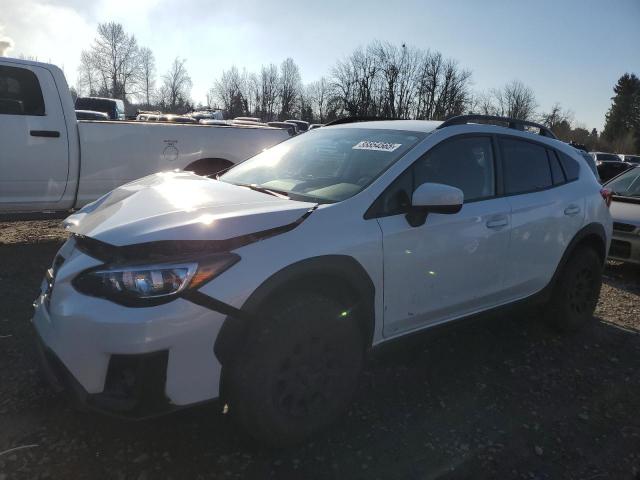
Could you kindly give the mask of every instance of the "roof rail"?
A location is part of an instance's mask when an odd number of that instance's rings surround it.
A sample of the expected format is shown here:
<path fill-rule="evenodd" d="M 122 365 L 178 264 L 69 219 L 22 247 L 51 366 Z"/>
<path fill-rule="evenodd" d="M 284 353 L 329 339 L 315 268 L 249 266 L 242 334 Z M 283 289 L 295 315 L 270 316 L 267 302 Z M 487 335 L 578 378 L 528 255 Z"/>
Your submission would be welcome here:
<path fill-rule="evenodd" d="M 353 116 L 351 117 L 345 117 L 334 120 L 323 125 L 326 126 L 330 126 L 335 125 L 352 123 L 359 122 L 375 121 L 392 120 L 398 120 L 395 118 L 391 118 L 368 116 Z"/>
<path fill-rule="evenodd" d="M 524 130 L 525 125 L 526 126 L 534 127 L 539 129 L 539 134 L 546 137 L 557 139 L 556 135 L 547 127 L 543 125 L 534 122 L 506 117 L 486 115 L 476 114 L 472 114 L 468 115 L 462 115 L 453 117 L 445 121 L 435 129 L 439 129 L 455 125 L 461 125 L 469 123 L 484 123 L 491 124 L 493 121 L 495 125 L 506 124 L 507 128 L 519 130 Z"/>

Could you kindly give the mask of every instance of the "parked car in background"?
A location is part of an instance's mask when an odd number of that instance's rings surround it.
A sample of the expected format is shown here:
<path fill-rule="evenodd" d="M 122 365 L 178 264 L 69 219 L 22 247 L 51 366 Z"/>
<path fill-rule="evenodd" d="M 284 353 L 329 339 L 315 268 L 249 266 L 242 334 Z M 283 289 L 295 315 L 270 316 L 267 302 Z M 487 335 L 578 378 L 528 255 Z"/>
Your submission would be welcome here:
<path fill-rule="evenodd" d="M 73 387 L 72 392 L 93 409 L 133 417 L 164 413 L 220 397 L 247 432 L 266 443 L 280 446 L 298 442 L 334 421 L 348 407 L 368 350 L 425 329 L 525 301 L 547 305 L 543 318 L 559 330 L 575 330 L 592 323 L 611 235 L 611 218 L 600 186 L 575 149 L 557 139 L 543 126 L 511 119 L 499 119 L 510 126 L 538 126 L 540 134 L 485 123 L 496 117 L 462 116 L 444 122 L 400 120 L 341 124 L 317 129 L 261 152 L 214 180 L 180 171 L 151 175 L 117 189 L 64 221 L 72 236 L 57 254 L 36 301 L 34 319 L 45 368 Z"/>
<path fill-rule="evenodd" d="M 79 208 L 121 185 L 154 172 L 181 169 L 190 170 L 202 175 L 212 175 L 290 137 L 285 130 L 255 125 L 192 125 L 166 122 L 114 121 L 97 122 L 77 120 L 73 102 L 63 72 L 53 65 L 17 59 L 0 58 L 0 212 L 20 212 Z M 11 82 L 11 92 L 1 87 Z"/>
<path fill-rule="evenodd" d="M 196 119 L 186 115 L 167 114 L 163 114 L 158 117 L 158 122 L 180 123 L 187 124 L 194 124 L 199 122 Z"/>
<path fill-rule="evenodd" d="M 620 155 L 621 159 L 625 162 L 633 164 L 640 164 L 640 155 L 635 155 L 624 154 Z"/>
<path fill-rule="evenodd" d="M 224 116 L 222 112 L 223 111 L 210 109 L 211 110 L 199 110 L 186 114 L 190 117 L 198 121 L 203 120 L 224 120 Z"/>
<path fill-rule="evenodd" d="M 636 165 L 604 185 L 611 192 L 611 205 L 610 209 L 613 220 L 613 238 L 608 256 L 613 259 L 631 263 L 640 264 L 640 165 Z"/>
<path fill-rule="evenodd" d="M 306 132 L 309 128 L 309 122 L 307 122 L 302 120 L 288 119 L 290 120 L 285 120 L 286 123 L 291 123 L 296 125 L 297 127 L 298 132 L 301 133 Z"/>
<path fill-rule="evenodd" d="M 596 178 L 599 182 L 602 182 L 598 170 L 596 163 L 592 155 L 591 155 L 585 150 L 574 147 L 585 161 L 589 168 L 593 173 Z"/>
<path fill-rule="evenodd" d="M 288 130 L 291 136 L 295 135 L 298 133 L 296 124 L 285 122 L 273 121 L 266 124 L 269 126 L 279 128 L 283 128 Z"/>
<path fill-rule="evenodd" d="M 77 120 L 96 120 L 105 121 L 109 120 L 109 116 L 103 112 L 84 110 L 75 110 Z"/>
<path fill-rule="evenodd" d="M 620 160 L 616 161 L 600 161 L 596 162 L 597 166 L 598 173 L 602 182 L 606 182 L 629 169 L 632 165 L 626 162 Z"/>
<path fill-rule="evenodd" d="M 124 102 L 120 99 L 93 97 L 78 97 L 75 102 L 75 110 L 85 110 L 102 112 L 107 114 L 110 120 L 125 120 L 125 109 Z"/>
<path fill-rule="evenodd" d="M 246 122 L 258 123 L 262 123 L 262 121 L 260 118 L 254 117 L 247 117 L 242 116 L 238 117 L 234 117 L 233 121 Z"/>
<path fill-rule="evenodd" d="M 622 160 L 619 155 L 613 153 L 597 152 L 589 152 L 589 154 L 593 157 L 596 162 L 606 161 L 621 162 Z"/>

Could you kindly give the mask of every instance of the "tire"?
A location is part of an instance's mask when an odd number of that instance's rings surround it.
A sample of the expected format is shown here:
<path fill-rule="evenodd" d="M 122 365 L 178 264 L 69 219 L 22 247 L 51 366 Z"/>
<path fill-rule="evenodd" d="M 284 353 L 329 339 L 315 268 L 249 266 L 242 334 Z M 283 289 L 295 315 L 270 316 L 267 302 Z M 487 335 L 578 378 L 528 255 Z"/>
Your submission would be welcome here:
<path fill-rule="evenodd" d="M 266 311 L 268 319 L 249 332 L 243 352 L 231 370 L 229 390 L 230 410 L 239 421 L 246 432 L 262 443 L 275 447 L 283 447 L 297 443 L 334 422 L 348 405 L 354 392 L 362 366 L 364 352 L 363 343 L 357 323 L 337 300 L 315 293 L 299 293 L 292 300 L 276 302 Z"/>
<path fill-rule="evenodd" d="M 234 165 L 233 163 L 226 160 L 220 159 L 206 159 L 197 161 L 190 165 L 185 168 L 186 171 L 191 171 L 197 175 L 211 177 L 228 168 Z"/>
<path fill-rule="evenodd" d="M 602 281 L 603 264 L 599 256 L 591 247 L 579 247 L 570 257 L 564 267 L 554 287 L 554 291 L 548 306 L 548 319 L 552 327 L 562 332 L 575 332 L 593 323 L 593 314 L 599 297 Z"/>

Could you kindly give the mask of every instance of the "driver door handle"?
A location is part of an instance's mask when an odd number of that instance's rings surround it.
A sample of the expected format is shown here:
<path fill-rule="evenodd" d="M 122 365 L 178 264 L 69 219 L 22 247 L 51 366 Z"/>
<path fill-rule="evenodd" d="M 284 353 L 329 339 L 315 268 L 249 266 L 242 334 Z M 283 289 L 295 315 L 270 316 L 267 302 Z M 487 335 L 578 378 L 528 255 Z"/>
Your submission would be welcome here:
<path fill-rule="evenodd" d="M 59 131 L 47 130 L 30 130 L 30 135 L 36 137 L 57 138 L 61 137 L 60 136 L 60 132 Z"/>

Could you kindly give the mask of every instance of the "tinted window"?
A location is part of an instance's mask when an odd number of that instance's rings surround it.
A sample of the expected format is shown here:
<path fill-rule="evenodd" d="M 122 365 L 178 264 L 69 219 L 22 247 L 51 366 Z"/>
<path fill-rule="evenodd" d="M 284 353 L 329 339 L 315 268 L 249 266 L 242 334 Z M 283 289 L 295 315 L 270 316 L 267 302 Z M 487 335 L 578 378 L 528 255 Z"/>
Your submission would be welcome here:
<path fill-rule="evenodd" d="M 597 153 L 596 156 L 598 161 L 621 161 L 620 157 L 614 154 L 602 153 Z"/>
<path fill-rule="evenodd" d="M 116 104 L 115 100 L 87 97 L 77 97 L 75 104 L 75 110 L 86 110 L 107 113 L 111 119 L 117 119 Z"/>
<path fill-rule="evenodd" d="M 32 71 L 22 68 L 4 66 L 0 66 L 0 114 L 27 115 L 34 115 L 41 116 L 45 114 L 45 109 L 44 102 L 40 86 L 37 77 Z"/>
<path fill-rule="evenodd" d="M 494 164 L 491 141 L 489 137 L 466 137 L 448 141 L 436 147 L 414 163 L 414 189 L 423 183 L 439 183 L 453 186 L 463 190 L 465 202 L 493 196 L 495 192 Z"/>
<path fill-rule="evenodd" d="M 579 166 L 575 160 L 567 155 L 561 152 L 556 152 L 559 158 L 568 181 L 572 181 L 577 179 L 579 174 Z"/>
<path fill-rule="evenodd" d="M 506 194 L 513 194 L 529 192 L 544 189 L 552 186 L 552 179 L 550 167 L 545 148 L 533 143 L 512 139 L 507 139 L 501 138 L 500 142 L 503 159 L 504 168 L 505 190 Z"/>
<path fill-rule="evenodd" d="M 551 168 L 553 184 L 556 185 L 561 184 L 566 182 L 566 179 L 555 152 L 551 150 L 547 150 L 548 155 Z"/>

